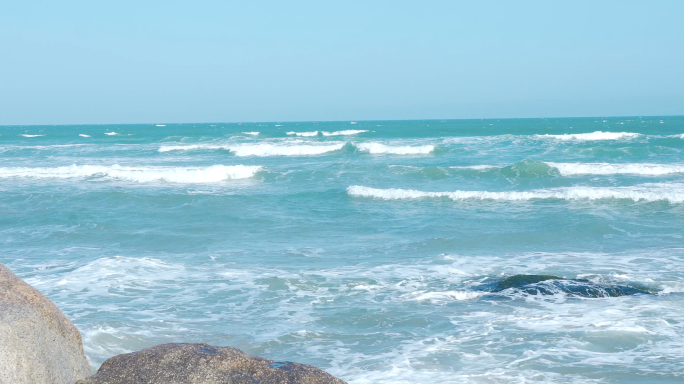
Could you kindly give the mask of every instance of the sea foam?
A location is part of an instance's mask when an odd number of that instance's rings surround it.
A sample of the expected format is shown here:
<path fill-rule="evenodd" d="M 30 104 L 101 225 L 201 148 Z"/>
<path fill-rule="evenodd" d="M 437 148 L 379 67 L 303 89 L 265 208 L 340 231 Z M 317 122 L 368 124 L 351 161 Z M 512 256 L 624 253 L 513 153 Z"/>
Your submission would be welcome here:
<path fill-rule="evenodd" d="M 299 132 L 289 131 L 291 132 L 286 132 L 287 135 L 294 135 L 302 137 L 309 137 L 318 136 L 319 132 L 320 131 L 304 132 Z"/>
<path fill-rule="evenodd" d="M 609 140 L 632 139 L 642 135 L 638 133 L 626 132 L 608 132 L 597 131 L 589 133 L 568 134 L 554 135 L 547 134 L 543 135 L 534 135 L 539 138 L 547 138 L 565 141 L 598 141 Z"/>
<path fill-rule="evenodd" d="M 680 173 L 684 173 L 684 165 L 680 164 L 662 164 L 640 163 L 613 164 L 609 163 L 563 163 L 547 162 L 545 163 L 557 169 L 561 175 L 565 176 L 585 174 L 603 175 L 616 174 L 655 175 L 660 175 Z"/>
<path fill-rule="evenodd" d="M 341 130 L 343 131 L 338 131 L 330 132 L 322 131 L 322 135 L 325 136 L 337 136 L 356 135 L 361 133 L 370 132 L 367 130 Z"/>
<path fill-rule="evenodd" d="M 146 182 L 163 181 L 175 183 L 214 183 L 226 180 L 251 178 L 264 167 L 259 166 L 235 165 L 231 166 L 221 165 L 215 165 L 207 167 L 132 167 L 116 165 L 109 166 L 87 165 L 72 165 L 59 167 L 8 167 L 0 168 L 0 178 L 60 179 L 75 178 L 85 178 L 96 177 L 138 182 Z"/>
<path fill-rule="evenodd" d="M 355 185 L 347 188 L 347 193 L 354 197 L 366 197 L 389 200 L 432 198 L 448 198 L 455 201 L 468 200 L 524 201 L 539 199 L 584 200 L 617 199 L 626 199 L 636 201 L 657 201 L 661 200 L 676 203 L 684 202 L 684 184 L 643 184 L 638 186 L 626 187 L 570 187 L 551 189 L 541 189 L 529 191 L 508 191 L 504 192 L 474 191 L 430 192 L 408 189 L 381 189 Z"/>
<path fill-rule="evenodd" d="M 365 142 L 363 143 L 355 143 L 355 147 L 361 151 L 368 152 L 372 154 L 388 154 L 411 155 L 428 154 L 435 150 L 435 145 L 405 146 L 395 146 L 372 142 Z"/>
<path fill-rule="evenodd" d="M 255 156 L 259 157 L 276 156 L 306 156 L 319 155 L 330 152 L 337 151 L 343 148 L 346 143 L 342 142 L 315 143 L 303 144 L 298 142 L 296 143 L 272 143 L 250 144 L 221 145 L 213 144 L 200 144 L 184 145 L 162 146 L 159 148 L 159 152 L 163 152 L 185 150 L 215 150 L 220 149 L 227 150 L 233 153 L 237 156 Z"/>
<path fill-rule="evenodd" d="M 19 135 L 25 137 L 29 138 L 45 136 L 46 135 L 30 134 L 21 134 Z"/>

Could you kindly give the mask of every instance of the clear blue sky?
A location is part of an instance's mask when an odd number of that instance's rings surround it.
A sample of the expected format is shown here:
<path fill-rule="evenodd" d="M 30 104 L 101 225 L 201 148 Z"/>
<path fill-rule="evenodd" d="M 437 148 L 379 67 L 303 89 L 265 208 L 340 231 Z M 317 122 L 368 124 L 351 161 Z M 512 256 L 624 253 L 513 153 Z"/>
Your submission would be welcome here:
<path fill-rule="evenodd" d="M 40 124 L 269 121 L 642 115 L 684 114 L 684 1 L 231 1 L 61 1 L 0 0 L 0 124 Z"/>

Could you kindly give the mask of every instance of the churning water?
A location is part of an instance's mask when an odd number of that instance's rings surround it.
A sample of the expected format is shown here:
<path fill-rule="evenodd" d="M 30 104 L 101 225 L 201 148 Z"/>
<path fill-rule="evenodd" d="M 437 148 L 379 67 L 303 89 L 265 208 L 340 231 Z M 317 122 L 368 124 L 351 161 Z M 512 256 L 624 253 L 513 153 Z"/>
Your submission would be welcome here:
<path fill-rule="evenodd" d="M 0 127 L 0 260 L 55 302 L 82 332 L 87 356 L 95 369 L 108 357 L 167 342 L 199 342 L 234 346 L 271 359 L 313 364 L 351 383 L 680 383 L 684 372 L 684 117 L 628 117 L 620 118 L 401 121 L 131 125 L 29 126 Z"/>

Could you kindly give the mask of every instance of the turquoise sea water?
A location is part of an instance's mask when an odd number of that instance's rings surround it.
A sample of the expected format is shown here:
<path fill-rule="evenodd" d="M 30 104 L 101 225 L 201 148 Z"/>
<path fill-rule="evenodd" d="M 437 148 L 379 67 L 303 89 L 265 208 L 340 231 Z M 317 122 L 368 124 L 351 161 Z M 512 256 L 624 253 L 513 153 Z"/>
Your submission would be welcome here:
<path fill-rule="evenodd" d="M 108 357 L 167 342 L 199 342 L 233 346 L 272 359 L 314 364 L 351 383 L 670 383 L 684 379 L 684 117 L 464 120 L 134 125 L 0 126 L 0 260 L 55 302 L 82 332 L 85 350 L 94 370 Z M 619 297 L 587 295 L 546 282 L 492 293 L 488 286 L 514 274 L 548 274 L 582 281 L 598 289 L 629 286 L 643 292 Z"/>

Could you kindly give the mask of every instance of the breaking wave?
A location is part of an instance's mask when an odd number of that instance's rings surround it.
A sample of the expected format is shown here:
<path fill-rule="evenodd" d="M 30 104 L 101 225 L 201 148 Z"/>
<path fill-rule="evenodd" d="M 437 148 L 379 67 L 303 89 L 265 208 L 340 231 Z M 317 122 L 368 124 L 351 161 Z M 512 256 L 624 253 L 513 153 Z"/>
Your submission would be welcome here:
<path fill-rule="evenodd" d="M 292 143 L 288 143 L 232 144 L 199 144 L 177 145 L 163 145 L 157 150 L 161 152 L 199 150 L 226 150 L 231 152 L 238 156 L 306 156 L 321 155 L 327 153 L 341 150 L 348 143 L 339 141 L 335 142 L 307 143 L 300 140 Z M 434 150 L 435 145 L 407 146 L 392 146 L 379 143 L 370 142 L 368 143 L 357 143 L 353 144 L 358 150 L 375 154 L 396 154 L 405 155 L 428 154 Z"/>
<path fill-rule="evenodd" d="M 45 136 L 46 135 L 33 134 L 35 135 L 29 134 L 21 134 L 19 135 L 25 137 L 29 138 Z"/>
<path fill-rule="evenodd" d="M 378 143 L 368 142 L 366 143 L 356 143 L 355 146 L 361 151 L 368 152 L 372 154 L 394 154 L 407 155 L 428 154 L 435 150 L 435 145 L 406 146 L 394 146 Z"/>
<path fill-rule="evenodd" d="M 367 130 L 341 130 L 343 131 L 338 131 L 330 132 L 322 131 L 322 135 L 325 136 L 339 136 L 354 135 L 366 132 L 370 132 Z"/>
<path fill-rule="evenodd" d="M 679 173 L 684 173 L 684 165 L 680 164 L 661 164 L 639 163 L 614 164 L 608 163 L 563 163 L 545 162 L 550 166 L 556 168 L 564 176 L 586 174 L 600 175 L 619 174 L 654 175 L 661 175 Z"/>
<path fill-rule="evenodd" d="M 235 165 L 231 166 L 221 165 L 215 165 L 207 167 L 163 167 L 159 166 L 139 167 L 132 167 L 116 165 L 108 166 L 84 165 L 72 165 L 59 167 L 10 167 L 0 168 L 0 178 L 64 179 L 71 178 L 88 178 L 95 177 L 140 182 L 146 182 L 163 181 L 175 183 L 214 183 L 227 180 L 252 178 L 257 172 L 264 170 L 262 166 L 255 166 Z"/>
<path fill-rule="evenodd" d="M 306 156 L 319 155 L 330 152 L 337 151 L 343 148 L 346 143 L 339 142 L 333 143 L 311 144 L 274 144 L 270 143 L 254 144 L 221 145 L 211 144 L 176 145 L 172 146 L 161 146 L 158 152 L 163 152 L 183 150 L 212 150 L 221 149 L 229 151 L 233 153 L 237 156 L 256 156 L 260 157 L 273 156 Z"/>
<path fill-rule="evenodd" d="M 458 169 L 479 171 L 498 170 L 506 176 L 521 177 L 567 176 L 582 175 L 599 175 L 628 174 L 650 176 L 654 176 L 670 174 L 684 173 L 684 164 L 663 164 L 641 163 L 569 163 L 543 162 L 531 160 L 524 160 L 509 166 L 494 165 L 453 166 L 449 167 L 451 169 Z"/>
<path fill-rule="evenodd" d="M 474 191 L 430 192 L 408 189 L 381 189 L 355 185 L 347 188 L 347 193 L 354 197 L 366 197 L 389 200 L 432 198 L 448 198 L 455 201 L 468 200 L 489 200 L 512 201 L 523 201 L 541 199 L 584 200 L 619 199 L 624 199 L 636 201 L 668 201 L 672 203 L 684 203 L 684 184 L 643 184 L 630 187 L 570 187 L 550 189 L 541 189 L 529 191 L 510 191 L 504 192 Z"/>
<path fill-rule="evenodd" d="M 570 134 L 552 135 L 548 134 L 542 135 L 534 135 L 539 138 L 547 138 L 565 141 L 596 141 L 609 140 L 632 139 L 642 135 L 638 133 L 626 132 L 608 132 L 597 131 L 589 133 Z"/>
<path fill-rule="evenodd" d="M 286 132 L 287 135 L 294 135 L 302 137 L 309 137 L 318 136 L 319 132 L 320 131 L 304 132 L 299 132 L 289 131 L 291 132 Z"/>

